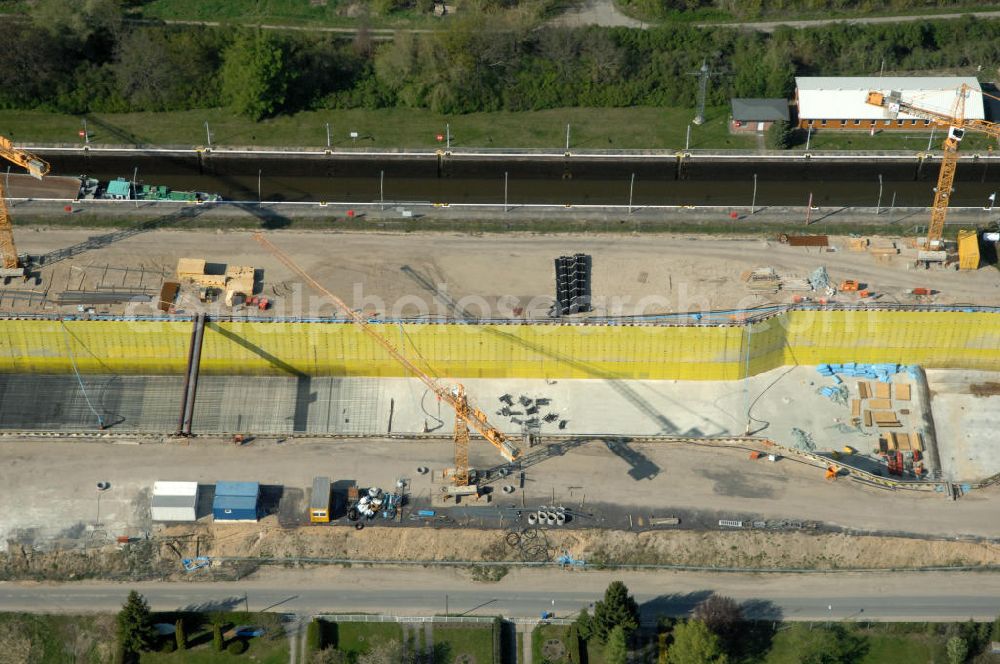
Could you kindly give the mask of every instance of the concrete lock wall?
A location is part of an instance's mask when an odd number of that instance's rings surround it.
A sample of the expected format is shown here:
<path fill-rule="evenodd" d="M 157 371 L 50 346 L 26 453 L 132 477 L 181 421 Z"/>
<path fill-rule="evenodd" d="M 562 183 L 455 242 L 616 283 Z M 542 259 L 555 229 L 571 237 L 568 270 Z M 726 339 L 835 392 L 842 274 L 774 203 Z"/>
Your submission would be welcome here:
<path fill-rule="evenodd" d="M 736 379 L 789 364 L 815 364 L 823 362 L 894 362 L 932 367 L 1000 370 L 1000 315 L 988 313 L 857 311 L 795 311 L 748 325 L 680 326 L 382 324 L 379 329 L 416 364 L 441 377 L 492 377 L 719 380 Z M 151 374 L 182 374 L 185 369 L 192 327 L 190 321 L 0 320 L 0 373 L 67 373 L 75 368 L 84 373 Z M 403 370 L 384 350 L 350 323 L 210 322 L 207 327 L 202 354 L 202 372 L 220 374 L 283 375 L 402 376 Z"/>

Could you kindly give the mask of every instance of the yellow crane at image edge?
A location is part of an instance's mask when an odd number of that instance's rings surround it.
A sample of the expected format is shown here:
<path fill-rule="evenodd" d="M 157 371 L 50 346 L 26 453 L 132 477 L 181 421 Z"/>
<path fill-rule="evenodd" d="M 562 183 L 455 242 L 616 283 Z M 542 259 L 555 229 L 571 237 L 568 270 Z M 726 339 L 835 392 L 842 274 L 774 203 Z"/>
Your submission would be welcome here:
<path fill-rule="evenodd" d="M 5 178 L 0 178 L 0 257 L 3 263 L 0 272 L 0 277 L 24 276 L 24 267 L 20 263 L 14 241 L 12 221 L 6 203 Z M 50 165 L 38 156 L 14 146 L 12 142 L 5 137 L 0 136 L 0 155 L 13 164 L 23 167 L 34 177 L 41 179 L 50 172 Z"/>
<path fill-rule="evenodd" d="M 950 114 L 928 109 L 903 100 L 899 91 L 891 91 L 887 94 L 877 91 L 869 91 L 866 100 L 868 104 L 881 107 L 886 110 L 886 119 L 894 119 L 901 113 L 930 121 L 937 126 L 946 128 L 948 133 L 943 143 L 943 155 L 924 250 L 931 251 L 942 249 L 943 232 L 958 162 L 960 143 L 967 129 L 1000 138 L 1000 124 L 978 119 L 965 119 L 965 100 L 973 93 L 989 96 L 964 84 L 956 92 L 956 98 Z"/>

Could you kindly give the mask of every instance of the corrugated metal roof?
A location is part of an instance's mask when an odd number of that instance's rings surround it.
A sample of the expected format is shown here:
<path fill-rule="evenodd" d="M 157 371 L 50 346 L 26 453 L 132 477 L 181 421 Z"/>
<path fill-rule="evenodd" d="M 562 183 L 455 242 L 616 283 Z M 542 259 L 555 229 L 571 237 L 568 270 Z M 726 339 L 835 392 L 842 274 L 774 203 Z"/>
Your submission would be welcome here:
<path fill-rule="evenodd" d="M 975 77 L 796 77 L 798 101 L 798 114 L 800 119 L 881 120 L 886 118 L 885 109 L 866 103 L 867 93 L 874 90 L 887 94 L 893 90 L 901 92 L 903 100 L 933 111 L 950 114 L 959 88 L 964 84 L 972 88 L 965 103 L 965 117 L 969 119 L 985 119 L 983 99 L 979 82 Z M 900 112 L 898 119 L 907 120 L 919 118 Z"/>
<path fill-rule="evenodd" d="M 256 513 L 257 507 L 257 500 L 255 496 L 225 496 L 216 496 L 213 501 L 213 512 L 227 509 L 235 511 L 248 512 L 252 512 Z"/>
<path fill-rule="evenodd" d="M 151 507 L 156 508 L 162 507 L 166 508 L 171 507 L 189 507 L 195 509 L 197 502 L 197 496 L 193 495 L 186 496 L 184 495 L 154 495 L 151 502 Z"/>
<path fill-rule="evenodd" d="M 734 120 L 752 122 L 789 120 L 789 111 L 788 100 L 773 98 L 731 98 L 732 115 Z"/>
<path fill-rule="evenodd" d="M 216 483 L 215 488 L 215 496 L 223 495 L 228 496 L 250 496 L 256 498 L 260 490 L 260 486 L 258 482 L 235 482 L 221 481 Z"/>
<path fill-rule="evenodd" d="M 153 487 L 153 496 L 163 495 L 176 496 L 196 496 L 198 489 L 198 482 L 174 481 L 155 481 Z"/>

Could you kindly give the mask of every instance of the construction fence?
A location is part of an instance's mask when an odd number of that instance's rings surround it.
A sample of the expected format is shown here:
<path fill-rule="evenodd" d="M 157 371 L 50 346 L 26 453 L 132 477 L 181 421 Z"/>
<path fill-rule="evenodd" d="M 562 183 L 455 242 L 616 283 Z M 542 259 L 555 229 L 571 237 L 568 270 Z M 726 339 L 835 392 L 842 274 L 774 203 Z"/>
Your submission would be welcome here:
<path fill-rule="evenodd" d="M 382 323 L 377 327 L 417 365 L 443 378 L 525 378 L 733 380 L 786 365 L 809 365 L 827 362 L 852 362 L 917 364 L 925 367 L 1000 370 L 1000 313 L 974 311 L 789 310 L 747 323 L 734 316 L 729 322 L 692 324 L 516 324 Z M 0 320 L 0 373 L 47 374 L 72 373 L 182 375 L 186 369 L 192 326 L 191 320 L 65 320 L 57 318 L 11 318 Z M 201 359 L 201 373 L 226 375 L 341 376 L 397 377 L 406 373 L 380 346 L 352 324 L 343 322 L 305 322 L 221 321 L 207 323 Z"/>

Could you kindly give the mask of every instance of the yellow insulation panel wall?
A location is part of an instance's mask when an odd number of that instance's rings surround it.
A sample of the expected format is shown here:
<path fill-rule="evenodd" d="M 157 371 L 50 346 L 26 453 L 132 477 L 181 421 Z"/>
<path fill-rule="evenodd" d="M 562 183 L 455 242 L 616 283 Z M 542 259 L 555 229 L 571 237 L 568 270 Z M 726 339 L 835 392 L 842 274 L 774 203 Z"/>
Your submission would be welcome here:
<path fill-rule="evenodd" d="M 743 353 L 743 331 L 739 328 L 691 328 L 592 326 L 527 326 L 384 325 L 378 329 L 414 363 L 444 377 L 471 377 L 632 378 L 728 379 L 738 377 Z M 404 370 L 375 342 L 352 325 L 218 323 L 210 326 L 202 356 L 202 371 L 218 373 L 401 376 Z"/>
<path fill-rule="evenodd" d="M 93 373 L 166 374 L 183 372 L 187 363 L 187 355 L 193 324 L 188 322 L 86 321 L 32 320 L 1 320 L 0 325 L 0 372 L 49 373 L 72 372 L 74 361 L 79 371 Z"/>
<path fill-rule="evenodd" d="M 815 364 L 823 362 L 893 362 L 941 368 L 959 368 L 1000 370 L 1000 315 L 984 313 L 946 312 L 811 312 L 795 311 L 767 323 L 777 322 L 785 327 L 788 343 L 783 364 Z"/>
<path fill-rule="evenodd" d="M 529 325 L 489 326 L 388 324 L 379 328 L 412 362 L 441 377 L 595 378 L 712 380 L 735 379 L 789 364 L 815 364 L 823 362 L 897 362 L 924 366 L 1000 370 L 1000 315 L 976 313 L 794 311 L 748 327 L 653 327 Z M 183 373 L 193 324 L 183 322 L 2 320 L 0 324 L 0 371 L 52 373 L 72 372 L 72 358 L 81 372 L 146 374 Z M 202 372 L 221 374 L 403 376 L 402 368 L 378 345 L 352 325 L 304 323 L 221 323 L 210 323 L 204 338 Z"/>

